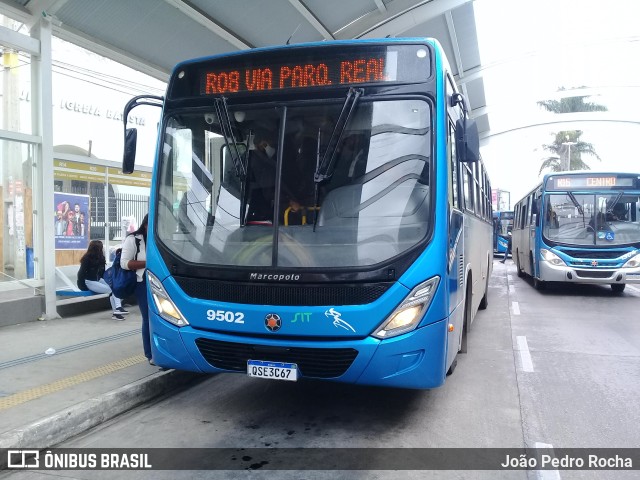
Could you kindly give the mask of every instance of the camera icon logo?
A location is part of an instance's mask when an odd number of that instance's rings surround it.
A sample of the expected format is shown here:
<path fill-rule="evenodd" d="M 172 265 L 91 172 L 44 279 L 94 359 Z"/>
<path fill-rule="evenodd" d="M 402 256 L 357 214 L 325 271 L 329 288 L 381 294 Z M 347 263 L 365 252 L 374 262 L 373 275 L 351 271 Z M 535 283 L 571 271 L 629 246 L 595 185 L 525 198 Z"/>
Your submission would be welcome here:
<path fill-rule="evenodd" d="M 40 452 L 37 450 L 8 450 L 7 467 L 10 468 L 39 468 L 39 458 Z"/>

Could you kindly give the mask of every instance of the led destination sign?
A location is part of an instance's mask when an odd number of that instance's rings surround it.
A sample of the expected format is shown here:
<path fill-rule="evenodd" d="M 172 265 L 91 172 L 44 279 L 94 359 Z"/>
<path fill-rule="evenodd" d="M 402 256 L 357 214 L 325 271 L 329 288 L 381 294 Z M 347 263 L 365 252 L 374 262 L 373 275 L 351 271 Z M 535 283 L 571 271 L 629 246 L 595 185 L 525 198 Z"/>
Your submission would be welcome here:
<path fill-rule="evenodd" d="M 240 91 L 259 91 L 302 87 L 327 86 L 334 84 L 346 84 L 396 81 L 397 64 L 395 55 L 390 58 L 363 58 L 339 61 L 339 65 L 322 62 L 317 63 L 295 64 L 267 67 L 247 68 L 243 70 L 213 71 L 205 73 L 204 83 L 204 95 L 215 94 L 236 93 Z"/>
<path fill-rule="evenodd" d="M 348 45 L 342 46 L 293 48 L 289 51 L 250 52 L 185 65 L 184 69 L 178 69 L 177 74 L 173 79 L 170 96 L 174 98 L 179 97 L 268 92 L 298 89 L 365 84 L 414 83 L 427 81 L 431 74 L 431 59 L 427 45 Z"/>
<path fill-rule="evenodd" d="M 603 189 L 612 188 L 634 187 L 636 184 L 636 179 L 632 176 L 608 175 L 583 175 L 579 176 L 571 175 L 561 175 L 551 177 L 547 183 L 547 190 Z"/>

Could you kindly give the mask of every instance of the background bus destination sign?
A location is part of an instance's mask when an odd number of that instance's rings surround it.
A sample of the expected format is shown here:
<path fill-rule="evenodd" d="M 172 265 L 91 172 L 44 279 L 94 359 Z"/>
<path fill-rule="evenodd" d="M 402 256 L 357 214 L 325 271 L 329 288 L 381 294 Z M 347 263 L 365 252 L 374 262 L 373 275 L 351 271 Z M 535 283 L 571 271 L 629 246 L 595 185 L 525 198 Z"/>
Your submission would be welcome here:
<path fill-rule="evenodd" d="M 231 64 L 226 62 L 201 70 L 200 79 L 200 95 L 214 95 L 285 90 L 291 89 L 378 83 L 410 83 L 422 81 L 429 76 L 429 56 L 426 46 L 406 45 L 395 47 L 379 47 L 328 51 L 322 48 L 310 56 L 307 52 L 298 59 L 294 50 L 285 58 L 281 57 L 270 59 L 267 55 L 237 59 Z M 404 62 L 405 57 L 412 57 L 411 63 Z"/>
<path fill-rule="evenodd" d="M 548 180 L 547 189 L 550 190 L 582 189 L 633 187 L 635 184 L 634 178 L 630 176 L 610 175 L 582 175 L 578 176 L 574 175 L 561 175 L 552 177 Z"/>

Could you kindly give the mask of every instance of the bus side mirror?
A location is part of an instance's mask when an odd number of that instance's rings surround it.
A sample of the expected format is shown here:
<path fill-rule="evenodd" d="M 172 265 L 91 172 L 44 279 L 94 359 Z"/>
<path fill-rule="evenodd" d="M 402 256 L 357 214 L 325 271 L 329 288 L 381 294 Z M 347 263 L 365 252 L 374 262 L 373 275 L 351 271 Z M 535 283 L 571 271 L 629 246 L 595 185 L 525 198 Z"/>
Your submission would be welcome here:
<path fill-rule="evenodd" d="M 459 162 L 478 162 L 480 157 L 479 146 L 479 135 L 477 125 L 474 120 L 466 118 L 456 120 L 456 129 L 455 133 L 456 149 Z"/>
<path fill-rule="evenodd" d="M 133 173 L 135 166 L 136 149 L 137 141 L 137 128 L 129 128 L 125 130 L 124 150 L 122 170 L 124 174 L 129 174 Z"/>
<path fill-rule="evenodd" d="M 137 138 L 137 130 L 134 128 L 126 128 L 130 112 L 134 108 L 141 105 L 145 105 L 154 106 L 162 108 L 164 103 L 164 97 L 149 95 L 141 95 L 132 98 L 125 106 L 122 117 L 125 135 L 124 142 L 123 165 L 122 169 L 123 173 L 128 174 L 133 173 L 135 165 L 136 148 Z"/>

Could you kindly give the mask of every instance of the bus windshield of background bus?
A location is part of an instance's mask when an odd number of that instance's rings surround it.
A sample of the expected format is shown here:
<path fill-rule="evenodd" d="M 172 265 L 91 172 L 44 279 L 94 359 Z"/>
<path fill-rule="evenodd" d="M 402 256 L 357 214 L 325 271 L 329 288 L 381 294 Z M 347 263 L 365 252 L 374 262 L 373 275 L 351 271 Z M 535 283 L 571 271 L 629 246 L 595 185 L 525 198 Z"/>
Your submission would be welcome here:
<path fill-rule="evenodd" d="M 333 104 L 310 106 L 287 105 L 286 109 L 229 107 L 229 116 L 242 161 L 246 163 L 246 176 L 237 173 L 214 110 L 171 116 L 166 123 L 158 193 L 158 239 L 178 256 L 189 262 L 218 265 L 297 267 L 356 267 L 376 264 L 400 254 L 423 240 L 432 221 L 430 181 L 431 163 L 431 106 L 423 100 L 360 101 L 344 129 L 336 150 L 330 178 L 319 184 L 316 205 L 314 176 L 318 161 L 323 155 L 345 100 L 338 100 Z"/>
<path fill-rule="evenodd" d="M 640 242 L 640 214 L 638 210 L 640 203 L 639 193 L 621 192 L 583 194 L 573 193 L 572 198 L 567 194 L 550 194 L 546 195 L 543 222 L 543 236 L 552 241 L 569 245 L 594 245 L 605 246 L 624 245 Z"/>

